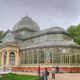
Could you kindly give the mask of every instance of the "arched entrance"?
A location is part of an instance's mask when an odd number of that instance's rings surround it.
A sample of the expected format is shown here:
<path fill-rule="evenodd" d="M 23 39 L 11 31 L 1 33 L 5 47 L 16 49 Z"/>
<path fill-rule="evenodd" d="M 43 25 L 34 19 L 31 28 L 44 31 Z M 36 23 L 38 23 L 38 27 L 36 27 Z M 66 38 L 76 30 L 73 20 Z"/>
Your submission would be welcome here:
<path fill-rule="evenodd" d="M 14 65 L 15 63 L 15 53 L 14 52 L 10 52 L 10 65 Z"/>

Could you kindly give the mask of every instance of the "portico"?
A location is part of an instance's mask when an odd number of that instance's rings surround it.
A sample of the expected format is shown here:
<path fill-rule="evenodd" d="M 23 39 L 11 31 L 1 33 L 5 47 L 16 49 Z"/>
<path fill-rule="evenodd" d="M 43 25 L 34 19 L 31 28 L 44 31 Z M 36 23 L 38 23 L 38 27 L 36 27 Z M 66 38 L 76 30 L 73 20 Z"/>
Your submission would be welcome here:
<path fill-rule="evenodd" d="M 2 46 L 0 50 L 1 57 L 0 55 L 1 61 L 1 67 L 4 67 L 9 68 L 14 66 L 18 66 L 20 63 L 20 59 L 19 50 L 19 46 L 18 46 L 14 44 L 6 43 L 7 44 L 2 44 Z"/>

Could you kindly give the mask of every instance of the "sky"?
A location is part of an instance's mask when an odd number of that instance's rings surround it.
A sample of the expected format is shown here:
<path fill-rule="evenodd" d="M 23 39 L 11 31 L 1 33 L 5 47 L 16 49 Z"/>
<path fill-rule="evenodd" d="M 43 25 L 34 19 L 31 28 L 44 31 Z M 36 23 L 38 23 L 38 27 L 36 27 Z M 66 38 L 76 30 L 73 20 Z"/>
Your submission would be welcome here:
<path fill-rule="evenodd" d="M 0 30 L 1 30 L 5 31 L 9 29 L 12 30 L 13 26 L 23 17 L 27 15 L 26 14 L 34 20 L 39 26 L 42 30 L 45 29 L 52 27 L 61 27 L 65 29 L 66 29 L 71 25 L 76 25 L 80 23 L 80 0 L 0 0 Z"/>

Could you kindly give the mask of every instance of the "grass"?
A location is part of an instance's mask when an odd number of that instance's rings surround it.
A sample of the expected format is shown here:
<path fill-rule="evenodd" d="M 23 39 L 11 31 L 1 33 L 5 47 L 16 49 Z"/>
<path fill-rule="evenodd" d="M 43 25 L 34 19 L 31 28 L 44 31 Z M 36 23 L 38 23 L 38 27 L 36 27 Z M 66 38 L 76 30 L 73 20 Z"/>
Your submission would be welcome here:
<path fill-rule="evenodd" d="M 39 78 L 36 76 L 27 75 L 23 75 L 11 74 L 5 74 L 7 75 L 3 75 L 0 79 L 1 80 L 37 80 Z"/>

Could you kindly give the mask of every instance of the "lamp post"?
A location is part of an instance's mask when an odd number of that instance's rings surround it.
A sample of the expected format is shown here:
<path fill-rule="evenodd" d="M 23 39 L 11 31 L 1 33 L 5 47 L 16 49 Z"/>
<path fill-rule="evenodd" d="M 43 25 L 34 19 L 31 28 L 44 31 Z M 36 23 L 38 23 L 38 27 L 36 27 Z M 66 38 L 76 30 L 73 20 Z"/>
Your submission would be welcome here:
<path fill-rule="evenodd" d="M 40 66 L 39 64 L 38 71 L 38 75 L 40 79 L 41 76 Z"/>

